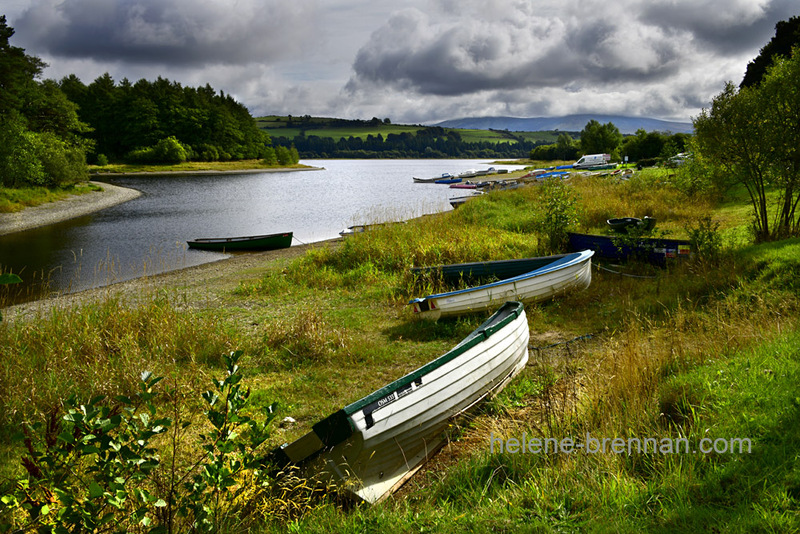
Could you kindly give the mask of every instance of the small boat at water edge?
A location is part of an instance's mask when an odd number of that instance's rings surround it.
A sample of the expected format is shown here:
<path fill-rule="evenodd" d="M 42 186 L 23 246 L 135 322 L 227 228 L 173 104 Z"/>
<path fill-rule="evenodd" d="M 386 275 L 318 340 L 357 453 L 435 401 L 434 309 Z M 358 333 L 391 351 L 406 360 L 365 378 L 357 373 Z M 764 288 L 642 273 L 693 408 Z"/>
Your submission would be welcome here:
<path fill-rule="evenodd" d="M 426 296 L 409 301 L 418 317 L 436 320 L 442 317 L 455 316 L 487 310 L 507 301 L 512 300 L 528 303 L 540 302 L 570 292 L 586 289 L 591 284 L 591 259 L 594 253 L 591 249 L 579 252 L 545 257 L 470 263 L 433 267 L 429 270 L 439 270 L 449 278 L 454 279 L 453 273 L 470 273 L 465 279 L 499 278 L 500 280 L 459 290 Z"/>
<path fill-rule="evenodd" d="M 239 251 L 270 250 L 286 248 L 290 247 L 293 239 L 293 232 L 285 232 L 275 234 L 239 237 L 215 238 L 202 238 L 187 242 L 189 248 L 214 251 Z"/>
<path fill-rule="evenodd" d="M 415 183 L 433 183 L 438 180 L 454 178 L 450 173 L 444 173 L 438 177 L 428 178 L 424 178 L 412 177 Z"/>
<path fill-rule="evenodd" d="M 689 258 L 691 254 L 690 241 L 684 240 L 657 238 L 633 238 L 622 236 L 608 236 L 588 234 L 568 233 L 569 247 L 573 250 L 580 250 L 589 249 L 594 251 L 598 258 L 620 261 L 624 261 L 630 258 L 637 258 L 659 266 L 665 266 L 668 261 L 683 258 Z"/>
<path fill-rule="evenodd" d="M 483 194 L 483 191 L 474 191 L 471 195 L 467 195 L 458 197 L 453 197 L 449 199 L 449 202 L 453 208 L 457 208 L 469 200 L 474 198 Z"/>
<path fill-rule="evenodd" d="M 412 476 L 445 442 L 444 432 L 452 420 L 498 392 L 526 365 L 528 358 L 529 328 L 523 305 L 518 302 L 508 302 L 450 351 L 414 371 L 332 414 L 312 426 L 312 431 L 293 442 L 273 450 L 269 457 L 274 466 L 300 465 L 308 476 L 317 474 L 342 486 L 366 502 L 375 503 L 388 496 Z"/>

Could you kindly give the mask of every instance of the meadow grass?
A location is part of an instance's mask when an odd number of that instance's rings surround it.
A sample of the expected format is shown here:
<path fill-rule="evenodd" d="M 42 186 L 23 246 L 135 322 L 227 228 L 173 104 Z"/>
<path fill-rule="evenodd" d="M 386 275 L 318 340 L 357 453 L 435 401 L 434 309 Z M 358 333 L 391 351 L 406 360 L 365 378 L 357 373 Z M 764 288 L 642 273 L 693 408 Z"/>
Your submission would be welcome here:
<path fill-rule="evenodd" d="M 97 191 L 100 187 L 93 184 L 84 183 L 81 183 L 70 186 L 57 188 L 53 189 L 42 187 L 10 188 L 0 187 L 0 213 L 11 213 L 20 211 L 26 208 L 60 200 L 67 198 L 73 195 L 79 195 Z"/>
<path fill-rule="evenodd" d="M 377 506 L 340 507 L 335 499 L 304 501 L 308 493 L 298 492 L 298 514 L 273 513 L 268 496 L 252 531 L 354 532 L 573 531 L 790 531 L 799 527 L 800 494 L 792 441 L 797 433 L 798 330 L 800 239 L 751 246 L 723 239 L 718 255 L 651 272 L 653 278 L 634 278 L 595 269 L 589 290 L 527 309 L 534 349 L 527 367 L 500 396 L 485 405 L 476 416 L 453 427 L 451 444 L 396 496 Z M 548 252 L 541 230 L 544 190 L 534 186 L 476 198 L 454 211 L 358 234 L 333 247 L 319 247 L 299 259 L 253 273 L 215 298 L 213 309 L 187 307 L 179 296 L 153 295 L 135 306 L 112 300 L 54 312 L 27 322 L 0 323 L 2 426 L 9 430 L 26 418 L 35 418 L 70 392 L 86 395 L 126 391 L 140 370 L 149 369 L 191 387 L 219 369 L 219 355 L 236 348 L 249 355 L 244 362 L 254 412 L 278 400 L 279 419 L 289 415 L 298 422 L 275 427 L 271 445 L 294 439 L 322 417 L 448 351 L 486 317 L 480 314 L 437 323 L 415 321 L 406 301 L 444 287 L 441 280 L 414 277 L 410 267 L 537 255 Z M 719 222 L 716 232 L 738 232 L 748 221 L 731 215 L 738 207 L 684 195 L 670 184 L 668 173 L 652 173 L 623 183 L 594 177 L 571 180 L 580 205 L 578 227 L 600 231 L 605 217 L 650 214 L 675 235 L 703 217 Z M 685 438 L 695 447 L 705 438 L 751 438 L 755 451 L 749 454 L 520 454 L 492 451 L 489 437 L 580 438 L 588 433 L 599 438 Z M 2 453 L 10 461 L 16 450 L 7 443 Z"/>

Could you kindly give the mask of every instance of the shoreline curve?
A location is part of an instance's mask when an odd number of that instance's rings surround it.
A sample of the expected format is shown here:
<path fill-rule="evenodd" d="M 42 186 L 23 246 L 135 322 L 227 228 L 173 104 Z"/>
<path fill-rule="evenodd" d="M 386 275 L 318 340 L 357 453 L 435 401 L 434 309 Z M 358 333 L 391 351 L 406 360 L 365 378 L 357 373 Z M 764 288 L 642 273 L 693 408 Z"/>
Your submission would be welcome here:
<path fill-rule="evenodd" d="M 101 187 L 102 191 L 83 194 L 37 206 L 29 207 L 19 212 L 0 214 L 0 235 L 4 235 L 19 232 L 52 224 L 83 216 L 138 198 L 143 193 L 134 189 L 114 185 L 104 182 L 91 181 L 88 183 Z"/>

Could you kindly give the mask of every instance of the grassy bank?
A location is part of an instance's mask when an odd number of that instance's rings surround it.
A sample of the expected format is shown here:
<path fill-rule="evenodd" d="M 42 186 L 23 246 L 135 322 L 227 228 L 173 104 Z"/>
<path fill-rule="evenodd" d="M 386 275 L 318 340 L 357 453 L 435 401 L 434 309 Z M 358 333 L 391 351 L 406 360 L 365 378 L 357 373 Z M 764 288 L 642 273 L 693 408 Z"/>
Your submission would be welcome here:
<path fill-rule="evenodd" d="M 11 213 L 20 211 L 26 208 L 48 203 L 67 198 L 73 195 L 79 195 L 88 193 L 99 190 L 99 187 L 92 184 L 84 183 L 62 188 L 52 189 L 42 187 L 22 188 L 8 188 L 0 187 L 0 213 Z"/>
<path fill-rule="evenodd" d="M 714 246 L 692 260 L 657 271 L 637 270 L 638 278 L 595 269 L 589 290 L 527 309 L 533 347 L 528 367 L 501 395 L 452 432 L 453 441 L 397 495 L 377 506 L 341 507 L 335 499 L 305 500 L 302 493 L 258 493 L 247 502 L 227 503 L 243 531 L 363 532 L 564 531 L 792 531 L 800 527 L 800 479 L 793 440 L 797 433 L 798 333 L 800 239 L 750 247 L 736 239 L 749 224 L 730 205 L 685 195 L 670 185 L 668 174 L 641 174 L 626 183 L 597 177 L 572 179 L 569 192 L 576 199 L 577 227 L 598 232 L 608 216 L 656 216 L 659 230 L 677 238 L 697 234 L 700 222 L 710 217 L 714 225 L 701 227 Z M 480 315 L 433 323 L 414 321 L 407 300 L 443 288 L 440 281 L 414 278 L 410 266 L 539 255 L 554 252 L 545 228 L 547 188 L 531 187 L 479 197 L 453 211 L 358 235 L 334 247 L 319 247 L 299 259 L 281 261 L 239 275 L 234 289 L 205 287 L 202 299 L 178 289 L 141 296 L 137 305 L 114 298 L 46 314 L 34 320 L 0 324 L 0 424 L 8 436 L 23 420 L 41 418 L 72 392 L 82 396 L 132 394 L 139 371 L 147 369 L 166 377 L 172 392 L 170 409 L 199 424 L 201 405 L 192 393 L 223 371 L 221 353 L 243 349 L 245 381 L 252 388 L 250 414 L 278 401 L 278 421 L 289 415 L 298 422 L 275 425 L 268 446 L 294 439 L 320 418 L 447 351 L 486 318 Z M 653 452 L 520 454 L 499 450 L 499 440 L 528 437 L 580 440 L 588 435 L 600 439 L 652 438 L 662 445 L 684 438 L 693 451 L 711 443 L 711 454 Z M 750 439 L 750 453 L 713 452 L 733 437 Z M 7 477 L 14 471 L 20 448 L 6 442 L 2 462 Z M 196 445 L 189 439 L 180 446 L 188 452 Z"/>
<path fill-rule="evenodd" d="M 161 165 L 147 164 L 133 164 L 115 163 L 102 166 L 92 165 L 88 166 L 90 174 L 109 173 L 113 174 L 126 173 L 149 173 L 158 174 L 176 172 L 232 172 L 249 170 L 309 169 L 309 166 L 298 164 L 287 167 L 266 164 L 263 160 L 238 160 L 236 161 L 214 161 L 210 162 L 190 161 L 177 164 L 165 164 Z"/>
<path fill-rule="evenodd" d="M 311 167 L 299 164 L 288 167 L 281 167 L 264 164 L 262 160 L 243 160 L 224 162 L 186 162 L 179 164 L 166 165 L 124 164 L 109 164 L 104 166 L 88 165 L 90 175 L 107 174 L 142 173 L 162 174 L 167 173 L 201 173 L 210 172 L 231 173 L 254 170 L 277 171 L 285 169 L 310 169 Z M 52 189 L 43 187 L 15 188 L 8 188 L 0 187 L 0 213 L 11 213 L 20 211 L 28 207 L 36 206 L 64 199 L 74 195 L 79 195 L 99 190 L 98 186 L 86 183 L 80 183 L 72 186 Z"/>

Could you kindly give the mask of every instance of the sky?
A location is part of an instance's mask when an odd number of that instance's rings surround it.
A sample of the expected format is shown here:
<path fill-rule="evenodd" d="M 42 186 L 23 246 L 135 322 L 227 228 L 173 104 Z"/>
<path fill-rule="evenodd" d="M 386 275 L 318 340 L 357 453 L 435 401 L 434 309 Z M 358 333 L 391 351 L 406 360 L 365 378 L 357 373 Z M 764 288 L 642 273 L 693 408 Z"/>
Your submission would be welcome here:
<path fill-rule="evenodd" d="M 73 73 L 87 84 L 107 72 L 117 81 L 165 78 L 190 86 L 210 85 L 241 101 L 255 115 L 307 115 L 357 119 L 388 118 L 395 123 L 429 124 L 448 119 L 491 116 L 544 117 L 583 113 L 635 116 L 690 122 L 729 81 L 739 84 L 749 63 L 774 34 L 775 23 L 800 14 L 798 0 L 170 0 L 3 0 L 0 9 L 16 32 L 11 42 L 48 63 L 42 77 L 58 79 Z"/>

